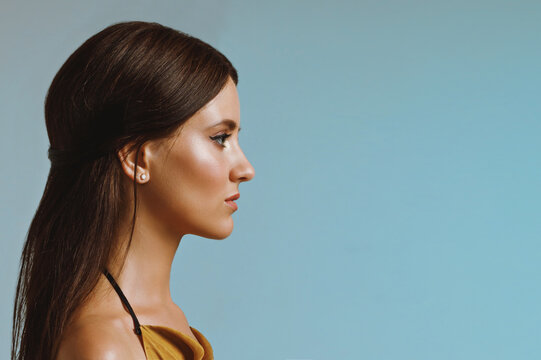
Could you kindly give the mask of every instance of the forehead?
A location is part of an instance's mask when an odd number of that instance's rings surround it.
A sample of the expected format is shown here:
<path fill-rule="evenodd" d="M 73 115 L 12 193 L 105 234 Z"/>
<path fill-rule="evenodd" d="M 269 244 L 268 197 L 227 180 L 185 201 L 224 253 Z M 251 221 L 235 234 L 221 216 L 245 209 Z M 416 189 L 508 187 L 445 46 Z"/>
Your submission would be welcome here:
<path fill-rule="evenodd" d="M 240 106 L 237 89 L 233 81 L 229 78 L 223 89 L 219 92 L 217 96 L 210 101 L 204 106 L 185 123 L 185 127 L 190 127 L 205 128 L 219 122 L 224 119 L 230 119 L 237 122 L 237 126 L 240 126 Z"/>

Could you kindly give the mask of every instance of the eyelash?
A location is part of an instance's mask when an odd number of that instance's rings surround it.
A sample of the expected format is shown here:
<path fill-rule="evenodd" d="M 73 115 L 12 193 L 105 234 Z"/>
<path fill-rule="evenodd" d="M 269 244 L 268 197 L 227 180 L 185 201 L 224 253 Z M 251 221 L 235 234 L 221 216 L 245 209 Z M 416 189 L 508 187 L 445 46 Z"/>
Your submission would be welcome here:
<path fill-rule="evenodd" d="M 226 146 L 222 144 L 224 143 L 219 143 L 217 140 L 221 139 L 222 141 L 222 142 L 226 139 L 232 135 L 230 134 L 221 134 L 210 138 L 218 144 L 223 147 L 225 147 Z"/>

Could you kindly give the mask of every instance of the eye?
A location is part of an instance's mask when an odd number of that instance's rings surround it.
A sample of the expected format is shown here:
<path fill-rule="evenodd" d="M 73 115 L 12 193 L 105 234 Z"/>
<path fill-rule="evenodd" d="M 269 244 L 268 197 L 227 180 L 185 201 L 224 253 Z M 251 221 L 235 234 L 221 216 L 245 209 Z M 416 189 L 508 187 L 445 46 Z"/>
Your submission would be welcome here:
<path fill-rule="evenodd" d="M 221 135 L 217 135 L 209 138 L 211 139 L 223 147 L 225 147 L 225 145 L 223 143 L 224 140 L 231 136 L 231 134 L 219 134 Z M 217 141 L 220 140 L 221 142 Z"/>

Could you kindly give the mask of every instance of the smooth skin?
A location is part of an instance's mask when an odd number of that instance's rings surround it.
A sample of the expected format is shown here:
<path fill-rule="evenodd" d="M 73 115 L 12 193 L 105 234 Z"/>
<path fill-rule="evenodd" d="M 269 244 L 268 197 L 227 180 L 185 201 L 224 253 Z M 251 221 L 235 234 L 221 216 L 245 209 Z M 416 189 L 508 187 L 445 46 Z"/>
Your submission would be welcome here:
<path fill-rule="evenodd" d="M 233 81 L 229 79 L 222 91 L 184 124 L 174 138 L 147 142 L 140 148 L 137 172 L 137 217 L 132 242 L 124 267 L 119 274 L 119 262 L 112 258 L 108 267 L 130 303 L 142 325 L 158 325 L 170 327 L 196 339 L 182 310 L 172 300 L 169 286 L 172 262 L 182 237 L 188 233 L 212 239 L 223 239 L 230 235 L 233 229 L 233 209 L 225 203 L 225 199 L 239 192 L 239 183 L 251 180 L 255 174 L 254 169 L 243 153 L 238 141 L 240 125 L 240 108 L 237 90 Z M 142 339 L 133 332 L 133 321 L 106 277 L 102 275 L 90 298 L 77 310 L 62 339 L 57 360 L 87 360 L 146 359 L 142 344 Z M 124 148 L 118 155 L 124 172 L 127 192 L 126 196 L 130 201 L 118 233 L 121 244 L 126 245 L 129 239 L 133 212 L 133 185 L 135 153 L 128 154 Z M 221 121 L 229 119 L 234 129 Z M 219 136 L 232 134 L 226 138 Z"/>

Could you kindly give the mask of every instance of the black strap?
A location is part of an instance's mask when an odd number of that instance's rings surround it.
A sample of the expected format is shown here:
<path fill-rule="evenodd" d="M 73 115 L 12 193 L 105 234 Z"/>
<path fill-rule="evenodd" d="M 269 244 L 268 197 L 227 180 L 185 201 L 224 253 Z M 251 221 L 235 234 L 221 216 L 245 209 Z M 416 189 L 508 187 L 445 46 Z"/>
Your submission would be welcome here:
<path fill-rule="evenodd" d="M 127 308 L 129 312 L 132 317 L 134 324 L 134 331 L 137 335 L 141 335 L 140 325 L 138 320 L 134 312 L 127 299 L 118 285 L 112 276 L 108 271 L 107 269 L 104 269 L 103 272 L 112 285 L 115 290 L 119 296 L 121 300 Z"/>

